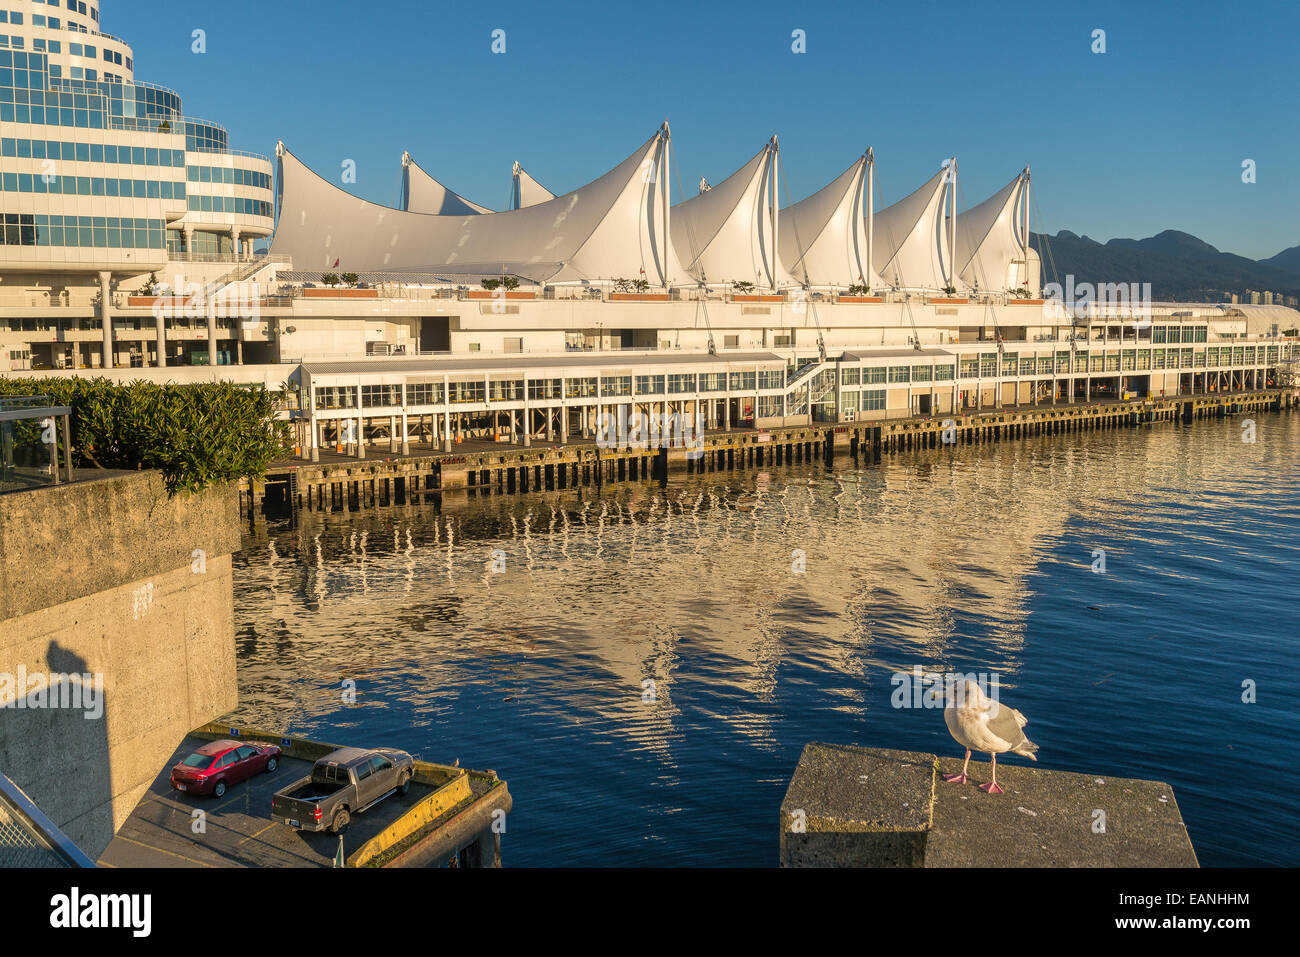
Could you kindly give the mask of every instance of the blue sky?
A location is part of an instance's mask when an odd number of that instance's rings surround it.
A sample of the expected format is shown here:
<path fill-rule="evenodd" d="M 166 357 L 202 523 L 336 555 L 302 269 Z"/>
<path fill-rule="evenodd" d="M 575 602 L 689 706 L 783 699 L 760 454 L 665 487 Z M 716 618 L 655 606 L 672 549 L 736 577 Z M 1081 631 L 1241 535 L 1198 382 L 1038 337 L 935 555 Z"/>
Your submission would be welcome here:
<path fill-rule="evenodd" d="M 1227 251 L 1260 259 L 1300 242 L 1300 93 L 1294 62 L 1300 3 L 1137 2 L 879 3 L 588 3 L 452 4 L 427 0 L 381 0 L 375 3 L 232 0 L 200 5 L 160 0 L 104 0 L 103 29 L 133 43 L 138 78 L 177 89 L 187 112 L 228 126 L 233 147 L 270 154 L 278 138 L 322 174 L 338 183 L 344 159 L 357 163 L 356 193 L 381 203 L 395 202 L 403 148 L 446 185 L 487 206 L 504 207 L 514 159 L 556 193 L 577 187 L 621 162 L 668 117 L 681 186 L 691 192 L 702 175 L 717 183 L 753 155 L 773 132 L 779 134 L 788 196 L 796 201 L 841 173 L 869 145 L 877 150 L 878 202 L 891 203 L 926 180 L 947 155 L 959 157 L 962 208 L 975 204 L 1008 182 L 1026 162 L 1034 172 L 1035 230 L 1068 228 L 1102 240 L 1181 228 Z M 491 53 L 491 32 L 506 30 L 506 53 Z M 207 53 L 191 53 L 194 29 L 206 30 Z M 793 30 L 805 30 L 807 53 L 791 53 Z M 1256 183 L 1241 182 L 1244 159 L 1256 161 Z M 1092 53 L 1094 29 L 1105 30 L 1106 53 Z"/>

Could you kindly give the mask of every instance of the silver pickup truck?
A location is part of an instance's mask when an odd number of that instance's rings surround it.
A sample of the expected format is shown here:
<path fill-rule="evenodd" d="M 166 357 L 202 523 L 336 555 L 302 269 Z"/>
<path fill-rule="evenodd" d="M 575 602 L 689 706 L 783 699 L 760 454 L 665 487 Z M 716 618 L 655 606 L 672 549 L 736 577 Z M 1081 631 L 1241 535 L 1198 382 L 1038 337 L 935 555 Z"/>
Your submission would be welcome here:
<path fill-rule="evenodd" d="M 386 748 L 373 749 L 341 748 L 317 760 L 309 776 L 295 781 L 273 795 L 271 811 L 272 819 L 301 830 L 340 832 L 349 822 L 352 814 L 362 812 L 394 793 L 406 794 L 414 773 L 414 762 L 411 755 L 403 751 Z"/>

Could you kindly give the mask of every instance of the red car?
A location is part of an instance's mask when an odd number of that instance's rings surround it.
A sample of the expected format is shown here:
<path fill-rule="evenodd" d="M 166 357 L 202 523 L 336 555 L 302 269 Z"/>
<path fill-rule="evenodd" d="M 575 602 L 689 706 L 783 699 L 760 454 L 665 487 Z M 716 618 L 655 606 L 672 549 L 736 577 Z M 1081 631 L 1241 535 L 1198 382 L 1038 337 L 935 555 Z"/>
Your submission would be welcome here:
<path fill-rule="evenodd" d="M 170 780 L 174 789 L 189 793 L 222 797 L 229 786 L 240 782 L 259 772 L 271 772 L 275 770 L 281 750 L 280 746 L 227 740 L 219 740 L 204 745 L 171 769 Z"/>

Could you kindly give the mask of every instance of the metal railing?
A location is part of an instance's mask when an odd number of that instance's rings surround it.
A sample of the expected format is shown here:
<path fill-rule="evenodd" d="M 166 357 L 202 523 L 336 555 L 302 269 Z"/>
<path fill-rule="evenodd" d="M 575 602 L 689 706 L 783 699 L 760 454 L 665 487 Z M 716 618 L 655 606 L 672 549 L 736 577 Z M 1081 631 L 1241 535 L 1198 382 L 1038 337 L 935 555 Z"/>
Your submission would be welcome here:
<path fill-rule="evenodd" d="M 95 863 L 67 837 L 11 779 L 0 772 L 0 868 L 56 868 L 60 867 L 93 868 Z"/>

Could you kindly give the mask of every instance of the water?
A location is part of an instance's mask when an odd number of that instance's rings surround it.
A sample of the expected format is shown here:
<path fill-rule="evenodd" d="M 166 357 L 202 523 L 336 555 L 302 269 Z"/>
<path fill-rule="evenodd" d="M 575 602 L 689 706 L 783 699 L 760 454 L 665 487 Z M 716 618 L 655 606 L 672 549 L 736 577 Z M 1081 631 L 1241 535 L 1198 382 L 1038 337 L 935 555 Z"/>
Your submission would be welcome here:
<path fill-rule="evenodd" d="M 1043 767 L 1165 780 L 1173 786 L 1202 865 L 1300 865 L 1300 832 L 1292 822 L 1300 677 L 1294 597 L 1300 558 L 1300 416 L 1259 415 L 1255 444 L 1243 444 L 1241 420 L 1158 426 L 900 455 L 871 468 L 796 466 L 682 477 L 668 483 L 481 499 L 437 511 L 431 505 L 376 517 L 314 519 L 246 541 L 234 564 L 240 723 L 354 744 L 398 746 L 433 760 L 498 770 L 516 801 L 503 848 L 507 865 L 775 865 L 779 805 L 803 744 L 813 740 L 961 754 L 937 711 L 892 709 L 890 675 L 911 670 L 997 672 L 1004 700 L 1024 712 Z M 1243 703 L 1243 682 L 1256 682 L 1258 702 Z M 356 681 L 356 703 L 342 702 L 345 679 Z M 792 573 L 795 549 L 803 551 L 806 573 Z M 505 553 L 505 572 L 491 572 L 496 549 Z M 1105 573 L 1093 573 L 1096 548 L 1105 552 Z"/>

